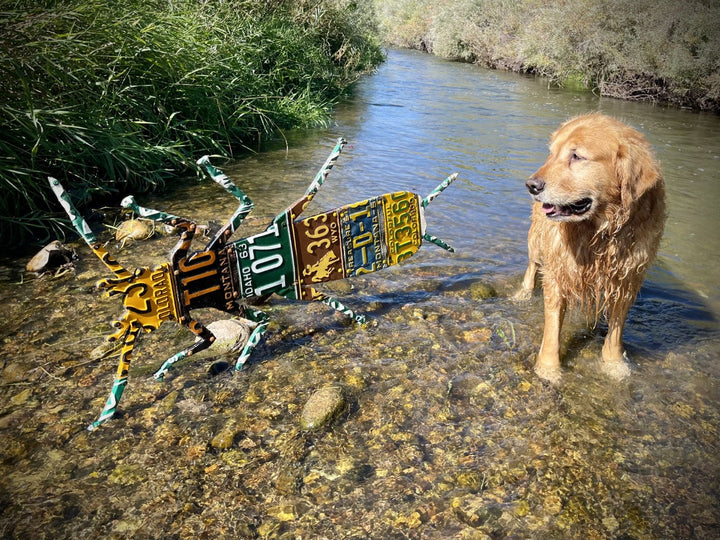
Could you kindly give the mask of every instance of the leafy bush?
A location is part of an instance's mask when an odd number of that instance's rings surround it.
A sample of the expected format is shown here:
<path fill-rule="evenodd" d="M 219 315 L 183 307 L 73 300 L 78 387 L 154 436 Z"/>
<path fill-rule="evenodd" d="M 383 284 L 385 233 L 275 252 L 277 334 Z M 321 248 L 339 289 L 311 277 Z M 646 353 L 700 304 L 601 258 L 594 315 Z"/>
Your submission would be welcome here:
<path fill-rule="evenodd" d="M 351 3 L 338 0 L 223 0 L 57 0 L 23 0 L 0 12 L 0 122 L 4 128 L 0 134 L 0 242 L 14 244 L 33 237 L 43 237 L 66 222 L 49 216 L 58 209 L 45 181 L 48 175 L 60 178 L 79 200 L 118 190 L 144 191 L 162 186 L 163 180 L 193 165 L 198 154 L 210 152 L 231 155 L 235 150 L 286 127 L 305 127 L 327 122 L 333 102 L 361 74 L 383 61 L 370 11 Z"/>
<path fill-rule="evenodd" d="M 699 109 L 720 111 L 720 4 L 707 0 L 689 0 L 681 3 L 674 0 L 571 0 L 560 2 L 545 0 L 375 0 L 382 32 L 387 42 L 398 46 L 419 48 L 449 58 L 479 63 L 488 66 L 538 74 L 548 77 L 557 84 L 581 84 L 602 94 L 630 99 L 644 99 L 667 102 Z"/>

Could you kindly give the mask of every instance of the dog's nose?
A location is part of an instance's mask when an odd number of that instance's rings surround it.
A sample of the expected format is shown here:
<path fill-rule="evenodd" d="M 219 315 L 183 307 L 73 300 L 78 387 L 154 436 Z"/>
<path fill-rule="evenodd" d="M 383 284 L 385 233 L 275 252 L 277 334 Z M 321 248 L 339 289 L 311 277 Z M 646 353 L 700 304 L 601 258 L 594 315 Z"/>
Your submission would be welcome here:
<path fill-rule="evenodd" d="M 532 195 L 537 195 L 543 191 L 546 185 L 544 181 L 535 177 L 531 177 L 526 183 L 527 188 Z"/>

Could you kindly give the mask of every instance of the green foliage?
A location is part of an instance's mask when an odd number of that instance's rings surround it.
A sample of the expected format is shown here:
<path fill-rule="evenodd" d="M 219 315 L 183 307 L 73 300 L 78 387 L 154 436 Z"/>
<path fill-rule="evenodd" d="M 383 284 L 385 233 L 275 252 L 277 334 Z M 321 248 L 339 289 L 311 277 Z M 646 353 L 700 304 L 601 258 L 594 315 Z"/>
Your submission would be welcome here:
<path fill-rule="evenodd" d="M 164 180 L 194 165 L 194 159 L 204 152 L 232 155 L 234 150 L 287 127 L 306 127 L 327 122 L 333 102 L 360 75 L 383 61 L 370 10 L 342 0 L 127 0 L 115 3 L 109 0 L 24 0 L 4 3 L 0 10 L 0 111 L 0 209 L 1 243 L 11 244 L 45 236 L 63 222 L 50 217 L 58 208 L 47 185 L 47 175 L 60 178 L 79 200 L 114 191 L 144 191 L 162 186 Z"/>
<path fill-rule="evenodd" d="M 709 0 L 572 0 L 559 2 L 547 0 L 374 0 L 385 40 L 397 46 L 420 48 L 445 57 L 546 76 L 557 84 L 588 87 L 606 95 L 630 99 L 646 99 L 668 102 L 699 109 L 720 111 L 720 4 Z"/>

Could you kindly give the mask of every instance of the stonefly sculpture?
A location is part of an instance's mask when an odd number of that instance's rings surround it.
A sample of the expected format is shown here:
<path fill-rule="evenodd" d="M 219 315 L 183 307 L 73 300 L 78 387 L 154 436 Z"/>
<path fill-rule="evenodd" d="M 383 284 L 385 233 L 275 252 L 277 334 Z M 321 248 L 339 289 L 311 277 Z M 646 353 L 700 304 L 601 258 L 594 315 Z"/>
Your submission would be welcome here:
<path fill-rule="evenodd" d="M 197 162 L 215 182 L 240 201 L 240 205 L 227 222 L 201 251 L 190 251 L 197 224 L 191 220 L 139 206 L 131 195 L 120 203 L 142 217 L 175 226 L 180 232 L 180 239 L 170 254 L 170 261 L 153 268 L 143 267 L 129 272 L 100 244 L 86 222 L 79 214 L 59 181 L 50 177 L 49 182 L 77 231 L 115 277 L 100 280 L 96 286 L 110 295 L 121 295 L 125 313 L 113 325 L 117 330 L 106 339 L 121 342 L 120 358 L 116 375 L 109 397 L 99 417 L 87 429 L 94 430 L 114 415 L 127 382 L 131 356 L 139 334 L 156 330 L 165 321 L 175 321 L 187 327 L 199 340 L 167 359 L 153 376 L 160 381 L 174 363 L 210 346 L 216 337 L 190 315 L 193 309 L 210 307 L 234 314 L 240 314 L 257 324 L 236 361 L 235 370 L 241 369 L 267 329 L 269 317 L 261 310 L 245 305 L 240 300 L 275 294 L 294 300 L 321 301 L 361 324 L 366 321 L 337 300 L 313 289 L 316 284 L 371 272 L 400 263 L 418 251 L 423 239 L 450 251 L 454 250 L 441 240 L 426 233 L 424 208 L 457 177 L 457 173 L 448 177 L 425 198 L 406 191 L 393 192 L 302 219 L 301 214 L 324 182 L 346 143 L 341 137 L 303 196 L 275 217 L 264 232 L 230 242 L 230 238 L 253 208 L 253 202 L 226 175 L 211 165 L 206 155 Z"/>

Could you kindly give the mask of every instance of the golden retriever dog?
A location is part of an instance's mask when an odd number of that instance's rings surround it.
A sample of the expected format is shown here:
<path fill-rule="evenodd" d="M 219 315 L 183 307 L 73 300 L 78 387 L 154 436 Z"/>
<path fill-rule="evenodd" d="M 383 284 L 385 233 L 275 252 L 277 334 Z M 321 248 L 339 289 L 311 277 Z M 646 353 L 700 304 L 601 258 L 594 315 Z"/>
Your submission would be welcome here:
<path fill-rule="evenodd" d="M 594 113 L 570 119 L 551 135 L 550 154 L 544 164 L 525 183 L 534 200 L 528 237 L 529 263 L 517 298 L 525 299 L 531 296 L 538 270 L 541 274 L 544 303 L 544 328 L 542 342 L 534 369 L 538 376 L 552 383 L 558 383 L 561 376 L 559 352 L 561 328 L 567 307 L 580 306 L 596 321 L 601 314 L 607 316 L 608 330 L 602 351 L 602 370 L 618 380 L 630 374 L 622 344 L 622 334 L 627 314 L 636 297 L 648 268 L 656 255 L 663 230 L 665 217 L 665 190 L 661 172 L 644 137 L 633 128 L 603 114 Z"/>

